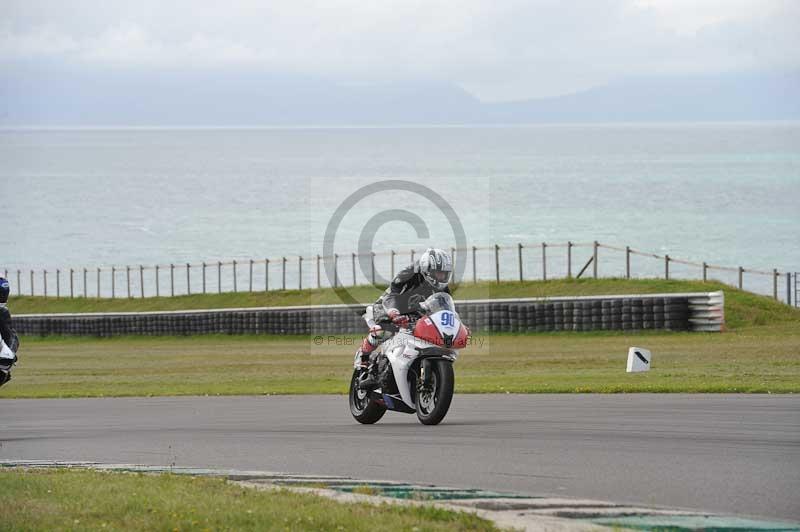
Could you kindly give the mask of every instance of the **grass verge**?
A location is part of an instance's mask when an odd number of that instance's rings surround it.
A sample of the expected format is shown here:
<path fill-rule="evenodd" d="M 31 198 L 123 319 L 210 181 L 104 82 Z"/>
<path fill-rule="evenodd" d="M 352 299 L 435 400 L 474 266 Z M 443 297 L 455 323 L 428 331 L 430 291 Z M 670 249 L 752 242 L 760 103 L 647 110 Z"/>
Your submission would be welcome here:
<path fill-rule="evenodd" d="M 318 496 L 281 491 L 263 491 L 237 486 L 220 479 L 163 474 L 159 475 L 60 469 L 15 469 L 0 469 L 0 484 L 8 501 L 0 508 L 0 529 L 41 531 L 58 530 L 371 530 L 378 528 L 433 531 L 444 530 L 497 530 L 491 523 L 473 515 L 423 507 L 403 507 L 394 505 L 342 504 Z"/>
<path fill-rule="evenodd" d="M 761 326 L 743 327 L 724 333 L 680 333 L 658 332 L 634 334 L 599 332 L 476 335 L 455 364 L 457 393 L 629 392 L 729 392 L 800 393 L 800 328 L 793 322 Z M 359 337 L 349 336 L 302 337 L 292 336 L 200 336 L 196 337 L 123 337 L 104 339 L 75 337 L 23 338 L 19 364 L 14 369 L 12 381 L 0 389 L 2 398 L 45 397 L 289 394 L 339 394 L 347 391 L 352 361 Z M 626 374 L 625 365 L 628 347 L 635 345 L 653 350 L 652 368 L 648 373 Z"/>
<path fill-rule="evenodd" d="M 471 299 L 635 294 L 681 292 L 699 292 L 724 290 L 726 297 L 726 315 L 729 326 L 760 325 L 781 321 L 794 320 L 800 323 L 800 310 L 792 309 L 769 298 L 736 289 L 718 282 L 644 279 L 559 279 L 547 281 L 465 283 L 453 289 L 456 299 Z M 244 293 L 202 294 L 183 296 L 137 299 L 53 298 L 13 296 L 9 307 L 14 314 L 43 313 L 120 312 L 273 306 L 332 304 L 341 303 L 340 290 L 326 289 L 313 289 Z M 380 294 L 383 287 L 361 286 L 346 289 L 357 300 L 364 303 L 373 302 Z"/>
<path fill-rule="evenodd" d="M 800 393 L 800 311 L 769 299 L 711 282 L 605 279 L 463 285 L 456 291 L 459 298 L 513 297 L 725 290 L 727 331 L 721 334 L 651 332 L 633 334 L 616 332 L 477 335 L 456 364 L 456 391 L 461 393 L 620 392 L 733 392 Z M 23 338 L 20 361 L 13 374 L 14 379 L 0 390 L 0 398 L 179 395 L 209 395 L 347 393 L 352 357 L 360 338 L 351 336 L 306 337 L 301 336 L 207 336 L 191 337 L 128 337 L 105 339 L 78 337 Z M 15 298 L 12 312 L 142 310 L 337 302 L 336 293 L 332 289 L 252 294 L 230 294 L 137 300 L 58 300 L 38 298 Z M 630 375 L 624 371 L 627 348 L 634 345 L 649 348 L 655 353 L 652 368 L 649 373 Z M 375 297 L 375 288 L 359 287 L 353 292 L 365 302 Z"/>

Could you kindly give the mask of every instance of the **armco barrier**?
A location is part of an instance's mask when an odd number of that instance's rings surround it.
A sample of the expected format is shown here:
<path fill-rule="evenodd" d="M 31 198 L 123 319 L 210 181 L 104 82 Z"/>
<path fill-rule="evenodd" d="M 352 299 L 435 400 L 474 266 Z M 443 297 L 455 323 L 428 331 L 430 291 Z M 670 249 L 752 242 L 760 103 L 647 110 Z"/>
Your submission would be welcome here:
<path fill-rule="evenodd" d="M 478 300 L 457 301 L 457 307 L 463 321 L 476 332 L 527 332 L 611 330 L 634 331 L 657 329 L 680 331 L 720 331 L 724 323 L 724 296 L 722 292 L 700 293 Z M 366 326 L 360 315 L 364 306 L 328 305 L 324 306 L 255 308 L 125 313 L 42 314 L 14 316 L 14 326 L 20 335 L 74 335 L 97 336 L 136 335 L 255 334 L 360 334 L 366 332 Z"/>

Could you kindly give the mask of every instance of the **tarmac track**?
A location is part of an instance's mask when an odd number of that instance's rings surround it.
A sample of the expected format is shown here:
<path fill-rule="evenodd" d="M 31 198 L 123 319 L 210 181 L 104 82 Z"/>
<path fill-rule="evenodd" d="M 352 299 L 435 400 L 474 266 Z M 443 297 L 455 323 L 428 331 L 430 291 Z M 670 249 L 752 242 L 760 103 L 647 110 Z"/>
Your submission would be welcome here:
<path fill-rule="evenodd" d="M 627 394 L 623 395 L 457 395 L 444 423 L 433 428 L 420 425 L 414 416 L 390 412 L 375 426 L 360 426 L 350 416 L 345 396 L 206 397 L 0 400 L 0 460 L 68 460 L 237 469 L 344 476 L 373 480 L 390 480 L 514 492 L 519 494 L 575 497 L 793 520 L 800 520 L 800 396 Z"/>

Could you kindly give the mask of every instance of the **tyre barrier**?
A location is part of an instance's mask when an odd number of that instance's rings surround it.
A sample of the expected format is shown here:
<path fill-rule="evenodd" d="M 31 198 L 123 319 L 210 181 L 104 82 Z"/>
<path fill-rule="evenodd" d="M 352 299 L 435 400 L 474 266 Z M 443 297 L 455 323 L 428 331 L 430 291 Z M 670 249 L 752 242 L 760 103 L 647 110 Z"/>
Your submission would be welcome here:
<path fill-rule="evenodd" d="M 461 320 L 475 332 L 512 332 L 586 331 L 609 330 L 634 331 L 661 329 L 675 331 L 721 331 L 724 324 L 724 293 L 720 292 L 705 293 L 543 298 L 456 301 Z M 14 326 L 20 335 L 76 335 L 105 337 L 123 335 L 274 334 L 363 334 L 367 329 L 362 317 L 364 305 L 329 305 L 302 307 L 282 307 L 125 313 L 39 314 L 14 316 Z"/>

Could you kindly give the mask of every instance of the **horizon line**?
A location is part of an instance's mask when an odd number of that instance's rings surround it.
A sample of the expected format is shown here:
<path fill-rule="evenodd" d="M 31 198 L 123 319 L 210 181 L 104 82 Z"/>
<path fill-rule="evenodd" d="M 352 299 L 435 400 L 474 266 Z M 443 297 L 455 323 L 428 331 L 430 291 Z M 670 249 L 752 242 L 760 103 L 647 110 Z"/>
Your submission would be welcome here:
<path fill-rule="evenodd" d="M 516 123 L 446 123 L 352 124 L 305 124 L 223 125 L 202 124 L 196 125 L 185 124 L 163 125 L 135 125 L 131 124 L 115 125 L 0 125 L 0 131 L 56 131 L 153 130 L 299 130 L 382 129 L 448 129 L 471 128 L 510 128 L 584 126 L 594 127 L 613 126 L 662 126 L 697 125 L 800 125 L 800 118 L 790 118 L 749 120 L 743 119 L 695 120 L 676 119 L 672 120 L 608 121 L 551 121 Z"/>

